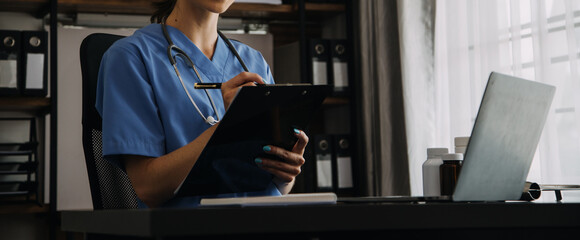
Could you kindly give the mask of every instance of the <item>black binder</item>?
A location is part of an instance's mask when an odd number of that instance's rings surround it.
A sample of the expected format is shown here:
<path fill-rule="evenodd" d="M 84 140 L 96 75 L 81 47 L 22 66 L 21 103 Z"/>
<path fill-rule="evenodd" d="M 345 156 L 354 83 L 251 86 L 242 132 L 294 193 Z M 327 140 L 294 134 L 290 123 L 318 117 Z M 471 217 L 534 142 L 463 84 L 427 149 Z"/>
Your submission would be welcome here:
<path fill-rule="evenodd" d="M 328 65 L 330 58 L 329 45 L 329 41 L 325 39 L 310 39 L 309 42 L 309 60 L 308 58 L 309 66 L 308 68 L 310 81 L 313 85 L 326 85 L 331 84 L 330 77 L 329 79 L 330 74 Z"/>
<path fill-rule="evenodd" d="M 47 47 L 48 49 L 47 38 L 48 35 L 46 31 L 22 31 L 22 40 L 21 63 L 20 67 L 21 75 L 21 87 L 23 95 L 34 96 L 47 96 L 47 70 L 48 66 L 47 57 Z"/>
<path fill-rule="evenodd" d="M 272 181 L 272 175 L 258 167 L 253 160 L 257 157 L 273 158 L 265 154 L 261 148 L 265 145 L 274 145 L 290 150 L 297 140 L 294 134 L 294 129 L 306 129 L 310 120 L 319 109 L 323 101 L 330 92 L 330 87 L 325 85 L 318 86 L 306 85 L 269 85 L 254 87 L 243 87 L 238 93 L 212 136 L 185 180 L 177 191 L 175 196 L 203 196 L 227 193 L 255 192 L 265 190 Z"/>
<path fill-rule="evenodd" d="M 330 46 L 331 60 L 329 66 L 331 69 L 331 76 L 332 82 L 334 86 L 334 92 L 338 94 L 347 94 L 349 87 L 349 77 L 348 69 L 350 54 L 348 42 L 347 40 L 334 39 L 330 41 Z"/>
<path fill-rule="evenodd" d="M 315 135 L 314 138 L 314 153 L 316 165 L 316 191 L 332 191 L 334 188 L 333 179 L 334 181 L 333 166 L 333 139 L 331 135 Z"/>
<path fill-rule="evenodd" d="M 19 86 L 20 72 L 19 74 L 20 56 L 21 33 L 18 31 L 12 31 L 0 30 L 0 96 L 17 95 L 20 93 Z"/>
<path fill-rule="evenodd" d="M 337 192 L 348 192 L 352 190 L 354 186 L 353 177 L 352 159 L 351 148 L 351 141 L 349 135 L 335 135 L 334 144 L 334 148 L 333 148 L 335 152 L 333 161 L 335 166 L 336 184 Z"/>

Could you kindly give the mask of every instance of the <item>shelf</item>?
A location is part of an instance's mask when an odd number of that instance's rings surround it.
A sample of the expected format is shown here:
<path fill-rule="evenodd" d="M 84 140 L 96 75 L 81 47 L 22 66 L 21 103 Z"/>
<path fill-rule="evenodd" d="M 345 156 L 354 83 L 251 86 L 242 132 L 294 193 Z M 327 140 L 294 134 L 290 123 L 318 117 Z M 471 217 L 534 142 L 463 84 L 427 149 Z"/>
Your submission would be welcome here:
<path fill-rule="evenodd" d="M 268 20 L 291 20 L 296 21 L 298 14 L 298 6 L 286 4 L 278 5 L 263 4 L 241 3 L 235 3 L 228 9 L 229 10 L 220 16 L 227 18 L 257 19 Z M 313 20 L 327 18 L 344 12 L 345 8 L 344 4 L 313 3 L 306 3 L 305 8 L 308 18 Z"/>
<path fill-rule="evenodd" d="M 18 151 L 18 150 L 16 151 L 0 151 L 0 156 L 24 156 L 33 154 L 33 151 L 29 150 L 22 150 Z M 2 164 L 1 161 L 0 164 Z"/>
<path fill-rule="evenodd" d="M 99 13 L 118 14 L 141 15 L 151 15 L 153 11 L 150 0 L 133 0 L 129 1 L 111 0 L 58 0 L 58 9 L 59 13 L 73 14 L 78 13 Z M 257 19 L 260 20 L 297 20 L 298 10 L 297 5 L 283 4 L 279 5 L 267 4 L 245 3 L 234 3 L 221 17 L 228 18 Z M 0 7 L 1 11 L 19 12 L 24 12 L 36 15 L 46 11 L 49 1 L 47 0 L 0 0 Z M 345 8 L 344 4 L 318 3 L 306 3 L 305 7 L 308 16 L 317 19 L 324 18 L 344 12 Z"/>
<path fill-rule="evenodd" d="M 32 214 L 41 213 L 49 213 L 49 205 L 40 205 L 36 203 L 32 203 L 36 199 L 32 198 L 25 203 L 20 203 L 23 201 L 27 201 L 25 197 L 19 196 L 21 197 L 4 198 L 0 198 L 0 214 L 11 214 L 34 213 Z"/>
<path fill-rule="evenodd" d="M 0 170 L 0 175 L 20 175 L 33 174 L 34 172 L 25 171 L 21 170 L 15 171 L 6 171 Z"/>
<path fill-rule="evenodd" d="M 10 0 L 0 0 L 0 11 L 5 12 L 21 12 L 28 13 L 35 16 L 42 12 L 46 12 L 46 8 L 48 10 L 49 0 L 16 0 L 18 1 Z"/>
<path fill-rule="evenodd" d="M 58 0 L 58 11 L 61 13 L 66 13 L 70 14 L 79 13 L 100 13 L 119 14 L 142 15 L 151 15 L 153 12 L 152 1 L 148 0 L 133 0 L 129 1 L 113 0 Z"/>
<path fill-rule="evenodd" d="M 323 101 L 323 105 L 325 106 L 340 105 L 346 105 L 350 103 L 350 102 L 349 98 L 345 97 L 328 97 Z"/>
<path fill-rule="evenodd" d="M 31 192 L 27 191 L 12 191 L 10 192 L 0 192 L 0 197 L 4 197 L 21 196 L 25 196 L 29 194 Z"/>
<path fill-rule="evenodd" d="M 0 97 L 0 111 L 17 110 L 25 110 L 44 111 L 48 112 L 50 107 L 50 102 L 51 102 L 50 98 L 42 97 Z"/>

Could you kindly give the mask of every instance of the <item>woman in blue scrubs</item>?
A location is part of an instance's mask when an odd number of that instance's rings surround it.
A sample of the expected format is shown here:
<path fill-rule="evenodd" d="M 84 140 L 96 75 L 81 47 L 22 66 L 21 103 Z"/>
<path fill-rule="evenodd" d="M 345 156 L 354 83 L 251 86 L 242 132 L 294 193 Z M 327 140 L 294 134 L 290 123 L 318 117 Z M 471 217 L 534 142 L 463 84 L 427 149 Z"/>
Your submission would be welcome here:
<path fill-rule="evenodd" d="M 99 75 L 96 106 L 103 119 L 103 153 L 105 158 L 125 169 L 139 198 L 141 207 L 175 207 L 194 206 L 199 204 L 199 197 L 176 198 L 174 192 L 189 173 L 218 124 L 210 125 L 206 119 L 218 119 L 222 116 L 240 87 L 274 83 L 270 68 L 259 52 L 239 42 L 231 41 L 250 71 L 245 73 L 241 64 L 218 33 L 217 28 L 218 16 L 229 8 L 234 0 L 167 0 L 156 3 L 157 10 L 152 19 L 153 23 L 137 31 L 132 35 L 116 42 L 104 55 Z M 256 165 L 273 175 L 273 180 L 268 188 L 260 192 L 228 194 L 222 196 L 274 195 L 287 194 L 291 189 L 304 161 L 303 154 L 309 139 L 303 131 L 295 130 L 297 141 L 292 151 L 270 145 L 262 147 L 265 152 L 283 160 L 255 158 Z M 167 33 L 175 45 L 180 47 L 192 60 L 195 70 L 181 58 L 177 58 L 177 67 L 183 80 L 182 84 L 167 56 L 168 40 L 164 37 L 162 23 L 166 23 Z M 205 91 L 194 89 L 193 83 L 201 82 L 222 83 L 222 88 Z"/>

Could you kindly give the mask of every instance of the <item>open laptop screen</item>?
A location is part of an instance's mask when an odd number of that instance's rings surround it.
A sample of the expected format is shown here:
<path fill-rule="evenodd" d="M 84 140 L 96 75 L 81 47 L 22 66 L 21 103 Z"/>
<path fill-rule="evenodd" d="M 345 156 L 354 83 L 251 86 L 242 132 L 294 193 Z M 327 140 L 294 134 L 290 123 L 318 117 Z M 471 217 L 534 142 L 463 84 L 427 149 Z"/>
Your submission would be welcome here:
<path fill-rule="evenodd" d="M 492 72 L 489 79 L 472 132 L 461 171 L 453 196 L 453 201 L 487 201 L 516 200 L 520 198 L 550 107 L 555 91 L 555 87 L 540 83 Z"/>

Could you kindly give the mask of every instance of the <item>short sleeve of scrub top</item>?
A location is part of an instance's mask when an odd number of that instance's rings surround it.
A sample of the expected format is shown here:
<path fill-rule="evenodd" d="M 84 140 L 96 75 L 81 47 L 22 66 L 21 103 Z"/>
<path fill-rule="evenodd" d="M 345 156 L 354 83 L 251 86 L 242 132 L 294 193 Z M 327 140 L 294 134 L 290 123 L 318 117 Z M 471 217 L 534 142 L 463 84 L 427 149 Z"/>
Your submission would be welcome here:
<path fill-rule="evenodd" d="M 152 157 L 159 157 L 169 153 L 189 143 L 210 127 L 191 103 L 167 56 L 167 42 L 162 33 L 161 24 L 152 24 L 137 31 L 131 36 L 122 39 L 113 44 L 103 57 L 99 74 L 96 107 L 103 119 L 103 154 L 107 160 L 111 161 L 122 168 L 118 161 L 119 155 L 138 155 Z M 183 34 L 177 29 L 167 25 L 168 31 L 175 45 L 184 50 L 193 61 L 203 82 L 225 82 L 244 71 L 238 60 L 219 36 L 213 58 L 209 59 Z M 184 83 L 202 114 L 206 117 L 211 116 L 220 120 L 225 112 L 221 91 L 216 89 L 205 91 L 194 89 L 193 84 L 200 81 L 193 70 L 181 58 L 177 58 L 177 64 Z M 240 42 L 232 41 L 232 43 L 251 72 L 257 73 L 268 83 L 274 83 L 270 68 L 259 52 Z M 188 197 L 186 198 L 174 198 L 163 205 L 166 207 L 185 207 L 198 205 L 201 197 Z M 281 195 L 273 183 L 264 192 L 218 195 L 217 197 L 268 195 Z M 210 99 L 216 104 L 217 112 L 212 108 Z"/>

